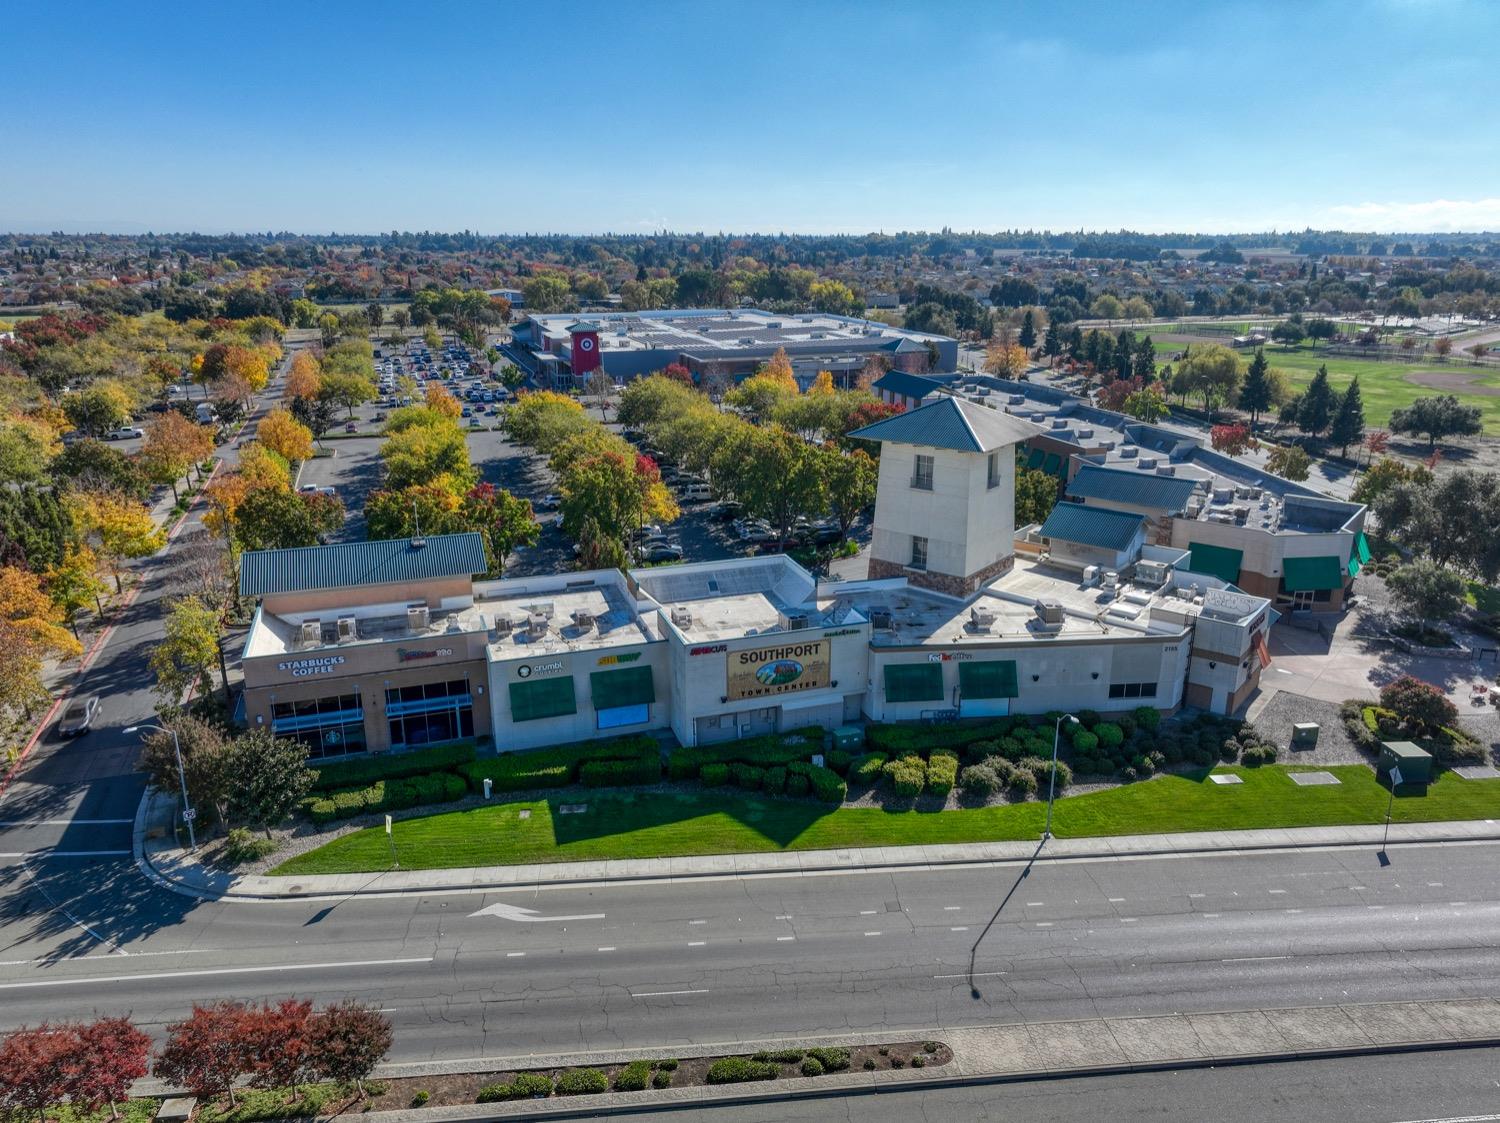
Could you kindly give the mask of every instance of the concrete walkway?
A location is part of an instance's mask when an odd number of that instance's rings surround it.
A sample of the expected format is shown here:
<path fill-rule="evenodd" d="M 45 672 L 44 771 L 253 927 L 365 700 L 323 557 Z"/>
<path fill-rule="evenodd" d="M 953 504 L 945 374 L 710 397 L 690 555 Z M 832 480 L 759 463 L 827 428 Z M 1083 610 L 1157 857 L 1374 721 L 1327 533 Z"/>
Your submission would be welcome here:
<path fill-rule="evenodd" d="M 531 890 L 541 886 L 570 886 L 754 876 L 816 876 L 865 871 L 923 869 L 982 864 L 1343 847 L 1381 847 L 1384 827 L 1371 825 L 1055 839 L 1042 846 L 1036 840 L 923 846 L 865 848 L 556 863 L 411 871 L 281 877 L 233 874 L 204 867 L 171 836 L 175 798 L 148 790 L 138 810 L 134 833 L 135 860 L 144 874 L 163 887 L 199 899 L 271 900 L 333 898 L 375 894 Z M 1392 845 L 1500 840 L 1500 820 L 1474 820 L 1392 825 L 1388 836 Z"/>
<path fill-rule="evenodd" d="M 1230 1063 L 1269 1063 L 1329 1056 L 1365 1055 L 1500 1044 L 1500 999 L 1476 998 L 1465 1000 L 1345 1005 L 932 1029 L 916 1035 L 858 1034 L 554 1055 L 535 1055 L 382 1065 L 375 1075 L 382 1078 L 437 1076 L 457 1073 L 544 1070 L 577 1065 L 606 1066 L 667 1055 L 690 1058 L 777 1048 L 869 1044 L 927 1038 L 947 1043 L 954 1053 L 951 1063 L 936 1068 L 860 1071 L 731 1086 L 701 1086 L 592 1096 L 372 1112 L 365 1116 L 374 1123 L 440 1123 L 447 1120 L 637 1113 L 680 1106 L 783 1101 L 795 1097 L 887 1092 L 899 1087 L 934 1087 L 1200 1067 Z M 137 1089 L 140 1094 L 161 1094 L 166 1088 L 144 1080 Z"/>

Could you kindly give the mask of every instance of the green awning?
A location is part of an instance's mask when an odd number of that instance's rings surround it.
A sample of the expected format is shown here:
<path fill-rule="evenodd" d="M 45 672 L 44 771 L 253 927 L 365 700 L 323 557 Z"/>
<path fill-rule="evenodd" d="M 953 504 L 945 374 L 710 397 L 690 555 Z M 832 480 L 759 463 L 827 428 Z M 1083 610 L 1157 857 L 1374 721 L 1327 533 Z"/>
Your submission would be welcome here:
<path fill-rule="evenodd" d="M 1315 557 L 1285 558 L 1283 565 L 1283 587 L 1288 592 L 1335 590 L 1342 588 L 1344 570 L 1336 556 L 1319 556 Z"/>
<path fill-rule="evenodd" d="M 1372 553 L 1370 549 L 1368 541 L 1362 530 L 1357 534 L 1356 543 L 1356 548 L 1358 559 L 1362 565 L 1372 561 Z"/>
<path fill-rule="evenodd" d="M 1061 454 L 1053 452 L 1046 455 L 1043 464 L 1042 469 L 1045 473 L 1054 475 L 1058 474 L 1059 467 L 1064 463 Z"/>
<path fill-rule="evenodd" d="M 1046 455 L 1045 450 L 1034 448 L 1030 450 L 1025 466 L 1029 470 L 1035 470 L 1041 467 Z"/>
<path fill-rule="evenodd" d="M 1202 543 L 1190 542 L 1190 557 L 1187 569 L 1193 572 L 1214 576 L 1231 584 L 1238 583 L 1244 554 L 1242 550 Z"/>
<path fill-rule="evenodd" d="M 884 680 L 886 701 L 891 703 L 929 701 L 940 701 L 944 699 L 943 681 L 941 664 L 931 663 L 914 663 L 910 664 L 888 664 L 884 669 Z"/>
<path fill-rule="evenodd" d="M 653 703 L 656 701 L 652 668 L 648 665 L 608 671 L 590 673 L 590 681 L 592 701 L 595 710 L 602 710 Z"/>
<path fill-rule="evenodd" d="M 1357 576 L 1361 568 L 1360 562 L 1357 556 L 1352 556 L 1346 568 L 1348 575 L 1352 578 Z"/>
<path fill-rule="evenodd" d="M 959 663 L 959 680 L 961 697 L 966 700 L 975 699 L 1016 698 L 1018 694 L 1016 664 L 1014 660 L 985 660 Z"/>
<path fill-rule="evenodd" d="M 573 714 L 577 712 L 573 680 L 571 676 L 508 684 L 512 720 L 518 722 Z"/>

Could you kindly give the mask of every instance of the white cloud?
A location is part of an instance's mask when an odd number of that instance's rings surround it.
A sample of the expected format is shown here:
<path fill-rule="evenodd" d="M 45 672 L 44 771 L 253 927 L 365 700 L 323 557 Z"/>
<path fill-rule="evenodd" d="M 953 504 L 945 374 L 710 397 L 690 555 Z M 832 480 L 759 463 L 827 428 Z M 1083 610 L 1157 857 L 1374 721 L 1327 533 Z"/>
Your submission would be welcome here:
<path fill-rule="evenodd" d="M 1472 200 L 1439 199 L 1421 202 L 1372 202 L 1338 205 L 1327 208 L 1322 221 L 1313 223 L 1328 228 L 1393 232 L 1428 232 L 1500 230 L 1500 197 Z"/>

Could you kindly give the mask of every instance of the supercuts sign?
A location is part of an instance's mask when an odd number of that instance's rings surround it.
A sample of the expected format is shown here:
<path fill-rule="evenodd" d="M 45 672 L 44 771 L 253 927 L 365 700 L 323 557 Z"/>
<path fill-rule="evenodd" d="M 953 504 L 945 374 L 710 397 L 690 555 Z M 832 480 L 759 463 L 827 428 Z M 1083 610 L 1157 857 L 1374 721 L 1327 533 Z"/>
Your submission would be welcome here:
<path fill-rule="evenodd" d="M 830 658 L 831 640 L 821 639 L 732 652 L 728 655 L 727 682 L 729 700 L 756 699 L 827 687 L 830 681 Z"/>

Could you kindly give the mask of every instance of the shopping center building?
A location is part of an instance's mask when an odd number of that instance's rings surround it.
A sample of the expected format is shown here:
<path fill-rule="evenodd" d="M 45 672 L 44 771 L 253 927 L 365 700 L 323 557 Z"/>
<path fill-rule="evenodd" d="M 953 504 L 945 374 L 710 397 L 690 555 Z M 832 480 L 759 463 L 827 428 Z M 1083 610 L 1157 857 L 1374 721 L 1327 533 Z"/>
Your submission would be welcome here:
<path fill-rule="evenodd" d="M 821 582 L 785 555 L 488 581 L 481 537 L 464 534 L 245 553 L 240 592 L 260 602 L 244 648 L 245 720 L 305 743 L 316 757 L 489 738 L 500 752 L 658 729 L 690 745 L 805 727 L 1066 710 L 1194 707 L 1232 713 L 1254 692 L 1265 664 L 1272 603 L 1215 574 L 1194 571 L 1192 550 L 1153 539 L 1146 515 L 1063 500 L 1041 528 L 1012 528 L 1016 447 L 1039 431 L 1035 423 L 949 396 L 860 432 L 883 447 L 868 578 Z"/>

